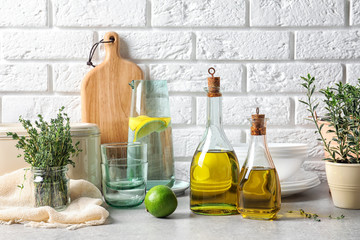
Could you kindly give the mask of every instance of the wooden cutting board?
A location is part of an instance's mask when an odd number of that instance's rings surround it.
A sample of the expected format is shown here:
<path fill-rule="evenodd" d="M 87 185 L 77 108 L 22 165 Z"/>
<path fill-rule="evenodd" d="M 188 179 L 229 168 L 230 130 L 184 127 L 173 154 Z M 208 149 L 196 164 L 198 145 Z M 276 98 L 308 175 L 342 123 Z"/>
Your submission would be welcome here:
<path fill-rule="evenodd" d="M 106 54 L 104 61 L 89 72 L 82 81 L 81 92 L 81 100 L 82 122 L 94 123 L 99 126 L 101 133 L 101 143 L 120 142 L 127 142 L 128 134 L 128 124 L 131 102 L 131 88 L 128 84 L 133 80 L 139 80 L 143 79 L 143 74 L 140 68 L 135 64 L 129 61 L 122 59 L 120 55 L 120 40 L 118 34 L 114 32 L 107 32 L 104 37 L 104 41 L 109 41 L 112 36 L 116 40 L 112 43 L 104 43 Z"/>

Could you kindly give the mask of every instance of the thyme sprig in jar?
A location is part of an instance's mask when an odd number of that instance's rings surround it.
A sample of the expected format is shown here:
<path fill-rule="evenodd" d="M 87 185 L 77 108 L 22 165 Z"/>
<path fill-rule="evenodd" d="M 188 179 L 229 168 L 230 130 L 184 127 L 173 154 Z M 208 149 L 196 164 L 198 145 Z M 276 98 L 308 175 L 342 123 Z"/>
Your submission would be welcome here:
<path fill-rule="evenodd" d="M 7 135 L 18 141 L 16 147 L 23 150 L 24 161 L 31 165 L 35 195 L 35 207 L 46 206 L 50 206 L 57 210 L 63 210 L 70 203 L 69 192 L 69 180 L 66 175 L 68 163 L 74 166 L 76 165 L 70 158 L 78 155 L 81 150 L 79 148 L 79 142 L 73 145 L 70 130 L 70 119 L 64 111 L 64 107 L 61 107 L 56 119 L 51 119 L 50 122 L 45 121 L 41 114 L 38 115 L 39 120 L 33 125 L 29 120 L 25 120 L 20 115 L 19 121 L 26 130 L 29 136 L 19 136 L 15 133 L 9 132 Z M 21 153 L 18 157 L 22 157 Z M 21 184 L 20 188 L 24 188 Z"/>

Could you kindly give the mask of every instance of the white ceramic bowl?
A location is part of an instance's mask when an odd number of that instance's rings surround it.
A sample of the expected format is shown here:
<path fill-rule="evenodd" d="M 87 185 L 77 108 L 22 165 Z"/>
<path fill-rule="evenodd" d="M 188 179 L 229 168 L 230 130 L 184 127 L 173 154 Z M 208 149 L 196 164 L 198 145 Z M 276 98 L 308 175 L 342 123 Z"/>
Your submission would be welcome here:
<path fill-rule="evenodd" d="M 271 155 L 279 176 L 280 182 L 288 178 L 297 172 L 300 168 L 307 157 L 308 153 L 307 145 L 301 144 L 290 144 L 286 143 L 282 144 L 279 143 L 275 144 L 269 144 L 269 151 Z M 237 156 L 240 166 L 242 166 L 246 158 L 247 154 L 248 147 L 245 143 L 234 147 L 235 152 Z"/>

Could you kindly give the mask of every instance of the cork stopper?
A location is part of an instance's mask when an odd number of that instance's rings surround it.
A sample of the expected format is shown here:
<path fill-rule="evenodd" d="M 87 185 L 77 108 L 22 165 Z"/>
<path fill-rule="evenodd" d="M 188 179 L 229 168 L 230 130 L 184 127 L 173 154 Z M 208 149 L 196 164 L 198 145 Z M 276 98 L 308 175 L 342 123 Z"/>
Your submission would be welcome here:
<path fill-rule="evenodd" d="M 256 110 L 256 114 L 253 114 L 251 117 L 251 135 L 266 135 L 266 123 L 265 114 L 259 114 L 259 109 L 257 106 Z"/>
<path fill-rule="evenodd" d="M 208 78 L 208 92 L 207 96 L 210 97 L 221 97 L 222 95 L 220 91 L 220 77 L 214 77 L 215 71 L 216 70 L 212 67 L 208 69 L 208 73 L 212 76 Z"/>

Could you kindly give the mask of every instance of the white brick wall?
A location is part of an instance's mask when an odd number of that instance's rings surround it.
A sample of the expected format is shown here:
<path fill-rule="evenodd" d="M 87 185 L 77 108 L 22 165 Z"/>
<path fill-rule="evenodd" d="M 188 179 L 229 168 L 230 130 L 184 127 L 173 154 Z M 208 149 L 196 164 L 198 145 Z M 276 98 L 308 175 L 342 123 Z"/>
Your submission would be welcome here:
<path fill-rule="evenodd" d="M 169 32 L 141 31 L 117 31 L 121 39 L 120 52 L 122 56 L 126 58 L 148 60 L 158 60 L 162 59 L 171 60 L 189 60 L 191 56 L 192 48 L 192 36 L 190 32 L 181 32 L 183 31 L 173 32 L 174 31 Z M 104 36 L 105 32 L 100 32 L 100 36 Z"/>
<path fill-rule="evenodd" d="M 246 21 L 245 18 L 246 14 L 245 9 L 245 0 L 221 0 L 223 1 L 215 0 L 202 1 L 186 0 L 170 0 L 166 1 L 160 0 L 154 0 L 152 3 L 152 25 L 160 27 L 167 26 L 210 26 L 223 26 L 227 27 L 232 26 L 244 26 Z"/>
<path fill-rule="evenodd" d="M 16 0 L 2 0 L 0 10 L 0 27 L 32 27 L 36 28 L 41 27 L 45 27 L 47 23 L 48 15 L 47 10 L 47 0 L 34 0 L 30 1 Z"/>
<path fill-rule="evenodd" d="M 56 92 L 75 92 L 80 93 L 81 83 L 82 80 L 86 74 L 90 69 L 87 65 L 83 63 L 83 64 L 78 63 L 74 64 L 61 63 L 53 65 L 53 90 Z"/>
<path fill-rule="evenodd" d="M 40 59 L 45 60 L 54 59 L 85 60 L 88 56 L 89 53 L 88 46 L 92 44 L 93 40 L 93 32 L 89 31 L 66 31 L 46 29 L 47 30 L 18 30 L 4 31 L 2 35 L 2 42 L 1 46 L 4 60 L 31 60 Z"/>
<path fill-rule="evenodd" d="M 209 76 L 208 72 L 209 64 L 159 64 L 158 65 L 152 64 L 150 66 L 150 79 L 167 79 L 169 91 L 174 92 L 198 92 L 203 90 L 206 85 L 206 80 Z M 225 92 L 242 92 L 243 74 L 243 68 L 241 64 L 214 64 L 212 65 L 216 70 L 216 74 L 222 77 L 221 86 Z"/>
<path fill-rule="evenodd" d="M 123 26 L 132 27 L 146 26 L 146 17 L 145 13 L 146 9 L 146 0 L 106 0 L 98 1 L 78 0 L 74 1 L 64 0 L 56 0 L 54 3 L 54 25 L 61 27 L 125 27 Z"/>
<path fill-rule="evenodd" d="M 223 89 L 223 120 L 227 136 L 233 144 L 249 141 L 247 119 L 257 106 L 269 117 L 268 140 L 275 142 L 307 142 L 312 147 L 304 168 L 323 174 L 322 149 L 316 138 L 312 124 L 304 120 L 309 113 L 297 100 L 304 97 L 304 90 L 299 86 L 300 76 L 309 73 L 316 76 L 318 88 L 324 88 L 340 81 L 354 83 L 360 78 L 360 0 L 273 0 L 167 0 L 105 0 L 99 1 L 77 0 L 2 0 L 0 6 L 0 82 L 1 122 L 15 122 L 19 115 L 34 119 L 39 112 L 50 118 L 61 105 L 65 105 L 73 121 L 80 121 L 80 87 L 82 78 L 91 68 L 85 65 L 92 43 L 100 40 L 106 31 L 116 31 L 121 36 L 121 55 L 140 65 L 147 79 L 167 79 L 170 93 L 171 112 L 173 120 L 174 148 L 179 172 L 187 171 L 190 159 L 203 133 L 206 119 L 206 98 L 203 89 L 206 85 L 207 69 L 211 66 L 215 67 Z M 95 62 L 99 64 L 105 55 L 102 48 L 95 55 Z"/>
<path fill-rule="evenodd" d="M 253 26 L 340 26 L 344 25 L 345 20 L 344 15 L 344 0 L 326 0 L 304 1 L 305 0 L 295 1 L 273 0 L 272 1 L 264 0 L 251 0 L 251 14 L 250 25 Z"/>
<path fill-rule="evenodd" d="M 289 42 L 289 33 L 283 32 L 278 32 L 258 31 L 254 32 L 246 31 L 248 32 L 238 31 L 223 31 L 209 32 L 197 32 L 197 45 L 196 43 L 197 51 L 197 58 L 201 59 L 216 60 L 251 60 L 274 59 L 289 59 L 290 55 Z"/>
<path fill-rule="evenodd" d="M 175 106 L 177 107 L 172 107 L 171 110 L 172 124 L 191 124 L 192 122 L 192 97 L 186 96 L 172 96 L 169 98 L 170 104 L 171 106 Z"/>
<path fill-rule="evenodd" d="M 347 82 L 352 84 L 356 84 L 359 83 L 360 75 L 360 64 L 351 64 L 347 65 Z"/>
<path fill-rule="evenodd" d="M 304 81 L 298 76 L 306 76 L 308 72 L 317 77 L 317 87 L 320 89 L 325 87 L 337 81 L 341 81 L 343 77 L 341 64 L 335 63 L 317 63 L 313 64 L 307 63 L 278 63 L 276 64 L 248 64 L 247 68 L 248 90 L 250 92 L 306 92 L 306 89 L 300 85 Z"/>
<path fill-rule="evenodd" d="M 55 117 L 58 111 L 62 106 L 66 106 L 66 111 L 73 122 L 81 122 L 81 115 L 80 96 L 39 96 L 29 95 L 27 96 L 6 96 L 2 97 L 2 112 L 3 110 L 2 119 L 3 122 L 16 122 L 21 114 L 24 119 L 37 120 L 37 114 L 40 113 L 47 119 Z"/>
<path fill-rule="evenodd" d="M 10 91 L 19 92 L 47 91 L 48 87 L 48 72 L 47 65 L 43 64 L 0 64 L 0 78 L 1 76 L 0 87 L 1 91 L 6 92 Z"/>
<path fill-rule="evenodd" d="M 360 59 L 360 40 L 359 42 L 360 30 L 347 30 L 331 31 L 325 30 L 327 31 L 299 31 L 296 36 L 296 59 Z"/>
<path fill-rule="evenodd" d="M 359 26 L 360 24 L 360 0 L 351 0 L 350 17 L 350 24 L 352 25 Z"/>

